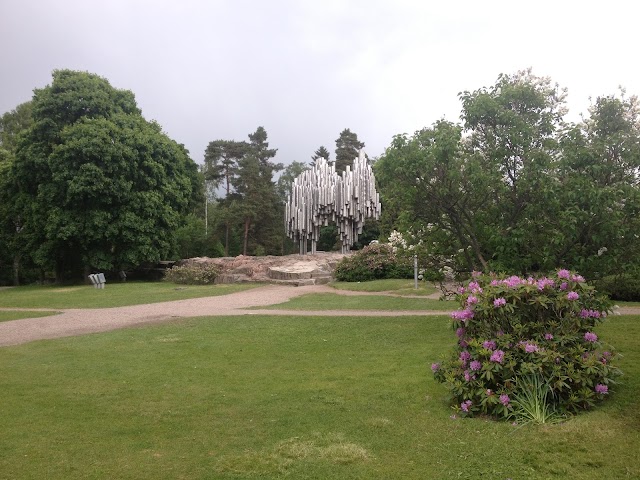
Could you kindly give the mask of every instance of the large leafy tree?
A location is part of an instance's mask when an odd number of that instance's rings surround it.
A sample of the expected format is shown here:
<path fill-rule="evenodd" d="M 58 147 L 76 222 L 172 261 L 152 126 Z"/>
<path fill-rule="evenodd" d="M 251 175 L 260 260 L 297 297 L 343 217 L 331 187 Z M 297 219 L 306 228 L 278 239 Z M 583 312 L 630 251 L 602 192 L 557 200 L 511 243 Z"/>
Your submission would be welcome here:
<path fill-rule="evenodd" d="M 437 267 L 450 266 L 453 258 L 458 257 L 457 264 L 467 269 L 482 269 L 488 266 L 482 238 L 486 190 L 481 166 L 464 151 L 461 135 L 461 127 L 445 121 L 439 121 L 431 128 L 426 128 L 417 132 L 412 137 L 397 135 L 384 155 L 374 166 L 376 177 L 384 206 L 382 224 L 387 231 L 397 228 L 420 236 L 428 251 L 422 253 L 432 259 L 440 259 Z"/>
<path fill-rule="evenodd" d="M 159 260 L 172 254 L 175 243 L 174 235 L 184 216 L 202 204 L 202 182 L 196 165 L 189 157 L 185 148 L 166 136 L 158 124 L 143 119 L 131 92 L 113 88 L 106 79 L 90 73 L 61 70 L 54 71 L 52 85 L 35 90 L 33 101 L 33 124 L 21 141 L 14 165 L 14 174 L 20 192 L 31 200 L 23 209 L 30 241 L 27 245 L 38 265 L 55 270 L 57 279 L 94 269 L 107 270 L 119 269 Z"/>
<path fill-rule="evenodd" d="M 364 143 L 359 141 L 356 133 L 347 128 L 342 131 L 336 141 L 336 146 L 335 155 L 336 153 L 335 166 L 336 172 L 340 172 L 345 171 L 347 166 L 351 166 L 354 159 L 358 157 L 359 152 L 365 145 Z"/>
<path fill-rule="evenodd" d="M 598 97 L 590 109 L 589 116 L 582 122 L 570 126 L 561 138 L 562 155 L 558 175 L 556 198 L 559 208 L 549 223 L 554 240 L 552 254 L 556 262 L 568 258 L 574 266 L 592 277 L 633 271 L 640 273 L 640 243 L 638 235 L 640 228 L 640 107 L 636 97 L 627 98 L 623 95 Z"/>
<path fill-rule="evenodd" d="M 548 79 L 536 77 L 528 71 L 510 75 L 501 75 L 494 86 L 461 94 L 463 126 L 441 121 L 411 136 L 398 135 L 374 167 L 384 207 L 382 224 L 386 233 L 396 228 L 413 235 L 413 242 L 433 260 L 464 270 L 477 269 L 527 273 L 539 270 L 545 271 L 562 266 L 579 270 L 593 279 L 619 272 L 638 272 L 640 253 L 638 238 L 640 211 L 640 109 L 636 97 L 610 96 L 597 98 L 585 120 L 576 124 L 564 124 L 564 93 Z"/>
<path fill-rule="evenodd" d="M 29 129 L 33 122 L 31 114 L 32 108 L 31 102 L 26 102 L 0 117 L 0 278 L 3 271 L 7 272 L 5 265 L 12 265 L 14 285 L 18 285 L 20 281 L 20 275 L 23 253 L 20 248 L 24 234 L 23 229 L 23 217 L 20 210 L 20 205 L 24 199 L 17 190 L 13 176 L 12 167 L 20 138 Z"/>
<path fill-rule="evenodd" d="M 484 223 L 493 227 L 486 231 L 486 248 L 491 254 L 495 268 L 513 271 L 539 269 L 547 261 L 539 244 L 546 242 L 543 236 L 550 203 L 554 201 L 549 174 L 555 167 L 554 162 L 558 155 L 557 136 L 562 126 L 562 120 L 566 110 L 564 103 L 565 93 L 548 78 L 534 76 L 529 70 L 512 75 L 501 75 L 492 87 L 461 93 L 462 117 L 469 141 L 469 152 L 482 166 L 484 173 L 490 172 L 493 177 L 488 183 L 490 187 L 483 211 L 486 218 Z"/>

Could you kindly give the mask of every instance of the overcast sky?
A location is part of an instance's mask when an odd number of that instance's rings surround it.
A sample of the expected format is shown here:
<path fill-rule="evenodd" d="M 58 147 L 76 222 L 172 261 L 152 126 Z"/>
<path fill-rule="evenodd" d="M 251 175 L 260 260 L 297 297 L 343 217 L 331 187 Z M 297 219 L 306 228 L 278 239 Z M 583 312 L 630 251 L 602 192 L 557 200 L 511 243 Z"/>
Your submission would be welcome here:
<path fill-rule="evenodd" d="M 145 118 L 157 120 L 171 138 L 186 145 L 195 161 L 201 163 L 207 142 L 218 139 L 243 140 L 260 125 L 265 127 L 278 162 L 307 161 L 320 144 L 327 147 L 334 157 L 335 141 L 345 127 L 357 133 L 371 158 L 382 154 L 395 134 L 411 133 L 443 117 L 457 122 L 460 112 L 459 92 L 492 85 L 498 75 L 532 67 L 535 75 L 548 76 L 569 90 L 569 109 L 574 119 L 589 106 L 588 97 L 615 93 L 620 84 L 631 94 L 640 94 L 639 27 L 640 2 L 618 0 L 598 1 L 544 0 L 530 1 L 310 0 L 0 0 L 0 114 L 31 98 L 32 90 L 50 84 L 52 70 L 64 68 L 87 71 L 106 77 L 114 87 L 133 91 Z"/>

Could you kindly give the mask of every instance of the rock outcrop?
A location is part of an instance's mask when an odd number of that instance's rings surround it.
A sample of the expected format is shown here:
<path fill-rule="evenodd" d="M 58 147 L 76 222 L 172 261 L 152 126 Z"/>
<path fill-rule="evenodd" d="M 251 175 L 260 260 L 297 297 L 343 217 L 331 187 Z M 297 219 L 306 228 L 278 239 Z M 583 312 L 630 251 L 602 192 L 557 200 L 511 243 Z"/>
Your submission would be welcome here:
<path fill-rule="evenodd" d="M 335 267 L 345 254 L 334 252 L 318 252 L 314 254 L 277 256 L 264 256 L 256 257 L 252 256 L 222 257 L 218 258 L 198 257 L 180 261 L 178 264 L 183 265 L 191 263 L 212 263 L 220 267 L 221 272 L 215 283 L 229 283 L 262 282 L 297 285 L 304 285 L 325 284 L 332 280 Z"/>

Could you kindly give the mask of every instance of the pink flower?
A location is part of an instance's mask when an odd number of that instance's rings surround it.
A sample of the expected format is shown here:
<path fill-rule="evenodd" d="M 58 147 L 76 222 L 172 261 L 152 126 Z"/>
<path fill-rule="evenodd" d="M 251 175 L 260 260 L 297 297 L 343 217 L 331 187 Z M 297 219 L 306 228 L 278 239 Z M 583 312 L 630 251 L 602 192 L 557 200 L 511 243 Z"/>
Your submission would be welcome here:
<path fill-rule="evenodd" d="M 537 352 L 539 351 L 539 347 L 535 344 L 529 343 L 528 342 L 524 344 L 525 348 L 525 351 L 528 353 L 532 353 Z"/>
<path fill-rule="evenodd" d="M 554 281 L 545 277 L 545 278 L 538 280 L 537 284 L 538 290 L 542 290 L 548 286 L 552 286 L 556 283 Z"/>
<path fill-rule="evenodd" d="M 435 373 L 440 369 L 440 363 L 432 363 L 431 368 L 432 372 Z"/>
<path fill-rule="evenodd" d="M 471 362 L 470 365 L 471 370 L 476 371 L 480 370 L 482 368 L 482 364 L 480 361 L 476 360 L 475 360 Z"/>
<path fill-rule="evenodd" d="M 483 342 L 483 348 L 490 350 L 495 350 L 496 348 L 496 342 L 492 340 L 488 340 L 488 341 Z"/>
<path fill-rule="evenodd" d="M 456 331 L 456 335 L 458 338 L 462 338 L 465 334 L 465 328 L 461 327 L 459 327 Z"/>
<path fill-rule="evenodd" d="M 503 394 L 501 395 L 500 396 L 500 401 L 504 406 L 508 406 L 510 402 L 510 399 L 508 395 L 507 394 Z"/>
<path fill-rule="evenodd" d="M 597 342 L 598 338 L 596 334 L 592 332 L 586 332 L 584 335 L 584 339 L 588 342 L 593 342 L 591 343 Z"/>
<path fill-rule="evenodd" d="M 486 391 L 486 395 L 489 396 L 490 396 L 494 393 L 493 392 L 491 389 L 487 389 Z"/>
<path fill-rule="evenodd" d="M 608 394 L 608 386 L 607 386 L 603 384 L 597 384 L 595 388 L 595 392 L 602 395 Z"/>
<path fill-rule="evenodd" d="M 572 291 L 567 294 L 567 299 L 571 301 L 578 300 L 579 298 L 579 294 L 573 291 Z"/>
<path fill-rule="evenodd" d="M 570 278 L 570 274 L 569 270 L 563 269 L 562 269 L 557 272 L 558 279 L 559 278 L 568 279 Z"/>
<path fill-rule="evenodd" d="M 553 340 L 554 336 L 550 333 L 545 333 L 544 337 L 546 341 L 547 340 Z"/>
<path fill-rule="evenodd" d="M 473 318 L 474 316 L 474 312 L 468 308 L 466 309 L 452 312 L 451 315 L 452 318 L 458 320 L 462 320 L 460 321 L 465 322 L 468 320 Z"/>
<path fill-rule="evenodd" d="M 504 359 L 504 351 L 500 350 L 495 350 L 497 351 L 494 351 L 490 358 L 490 361 L 502 364 Z"/>
<path fill-rule="evenodd" d="M 560 290 L 565 291 L 568 287 L 568 283 L 566 282 L 562 282 L 560 286 Z"/>
<path fill-rule="evenodd" d="M 580 275 L 573 275 L 572 278 L 573 281 L 579 283 L 583 282 L 586 280 Z"/>
<path fill-rule="evenodd" d="M 501 297 L 500 298 L 496 298 L 493 303 L 494 305 L 494 307 L 498 308 L 503 306 L 506 305 L 506 299 Z"/>
<path fill-rule="evenodd" d="M 462 402 L 460 406 L 461 408 L 464 412 L 468 412 L 470 407 L 472 406 L 472 402 L 469 400 L 465 400 L 467 401 Z"/>

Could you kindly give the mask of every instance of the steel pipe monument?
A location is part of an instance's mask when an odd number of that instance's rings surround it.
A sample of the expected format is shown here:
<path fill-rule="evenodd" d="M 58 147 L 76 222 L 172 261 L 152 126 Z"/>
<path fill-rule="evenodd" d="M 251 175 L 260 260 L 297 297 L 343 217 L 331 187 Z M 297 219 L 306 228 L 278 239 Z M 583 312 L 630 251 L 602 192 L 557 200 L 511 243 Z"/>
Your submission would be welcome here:
<path fill-rule="evenodd" d="M 375 179 L 372 169 L 365 157 L 364 150 L 360 150 L 358 158 L 353 161 L 353 165 L 340 174 L 336 173 L 335 168 L 323 158 L 319 158 L 313 168 L 304 172 L 295 179 L 285 209 L 285 224 L 288 236 L 299 243 L 300 254 L 307 254 L 309 240 L 311 244 L 311 253 L 315 254 L 321 226 L 327 226 L 331 222 L 337 225 L 342 245 L 342 253 L 347 253 L 363 231 L 363 227 L 367 218 L 379 219 L 381 208 L 379 195 L 375 187 Z"/>

